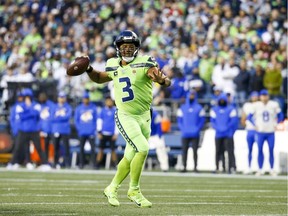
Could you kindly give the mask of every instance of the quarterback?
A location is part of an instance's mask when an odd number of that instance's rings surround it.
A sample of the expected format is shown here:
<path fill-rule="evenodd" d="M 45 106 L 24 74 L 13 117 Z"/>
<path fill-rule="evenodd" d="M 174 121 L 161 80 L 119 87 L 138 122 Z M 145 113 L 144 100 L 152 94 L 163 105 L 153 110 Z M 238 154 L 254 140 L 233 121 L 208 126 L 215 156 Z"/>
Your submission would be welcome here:
<path fill-rule="evenodd" d="M 86 71 L 91 80 L 97 83 L 103 83 L 113 81 L 114 85 L 115 102 L 117 109 L 115 113 L 115 121 L 118 128 L 126 143 L 124 156 L 118 164 L 117 171 L 110 185 L 105 188 L 104 195 L 108 198 L 108 202 L 113 206 L 120 206 L 117 195 L 117 189 L 130 172 L 130 180 L 129 189 L 127 195 L 130 200 L 134 202 L 140 207 L 151 207 L 152 203 L 143 196 L 140 189 L 140 179 L 142 171 L 149 149 L 148 139 L 150 135 L 151 115 L 150 108 L 152 101 L 152 83 L 155 82 L 163 86 L 167 87 L 171 85 L 170 79 L 160 71 L 156 62 L 151 56 L 144 55 L 142 56 L 138 55 L 141 43 L 139 38 L 133 31 L 125 30 L 118 35 L 114 43 L 117 53 L 117 58 L 112 58 L 107 60 L 105 72 L 101 72 L 94 69 L 89 65 Z"/>

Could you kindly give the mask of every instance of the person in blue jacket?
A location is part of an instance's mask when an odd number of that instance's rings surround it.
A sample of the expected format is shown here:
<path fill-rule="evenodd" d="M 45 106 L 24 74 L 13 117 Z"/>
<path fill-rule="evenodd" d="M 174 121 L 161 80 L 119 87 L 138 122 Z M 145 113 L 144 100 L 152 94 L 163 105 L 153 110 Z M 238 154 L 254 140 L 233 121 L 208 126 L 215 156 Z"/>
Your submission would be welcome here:
<path fill-rule="evenodd" d="M 230 174 L 235 174 L 236 172 L 236 164 L 234 150 L 234 135 L 237 130 L 239 126 L 239 120 L 238 113 L 237 104 L 235 100 L 235 98 L 231 93 L 227 92 L 226 91 L 228 105 L 232 106 L 234 108 L 236 112 L 236 116 L 233 120 L 233 126 L 232 126 L 228 136 L 228 139 L 231 146 L 232 144 L 231 155 L 231 159 L 232 167 L 229 171 Z"/>
<path fill-rule="evenodd" d="M 152 111 L 151 126 L 151 132 L 149 140 L 148 139 L 149 145 L 149 149 L 156 149 L 156 152 L 157 158 L 160 164 L 160 168 L 163 172 L 167 172 L 169 169 L 169 161 L 167 152 L 164 139 L 162 130 L 161 125 L 161 119 L 162 121 L 160 114 L 155 110 Z"/>
<path fill-rule="evenodd" d="M 111 150 L 111 155 L 112 167 L 116 167 L 118 159 L 117 160 L 116 147 L 116 141 L 119 133 L 115 123 L 114 116 L 116 109 L 114 102 L 111 97 L 106 97 L 105 101 L 105 105 L 102 109 L 98 119 L 97 122 L 98 137 L 100 142 L 99 143 L 99 150 L 97 156 L 96 162 L 97 164 L 97 168 L 99 168 L 103 158 L 103 152 L 106 147 L 107 149 L 107 145 L 109 142 L 109 146 Z"/>
<path fill-rule="evenodd" d="M 197 153 L 199 145 L 200 136 L 200 132 L 205 122 L 205 112 L 202 106 L 198 103 L 197 98 L 197 92 L 194 90 L 192 90 L 187 93 L 186 100 L 185 104 L 181 105 L 177 112 L 177 119 L 178 125 L 182 135 L 182 146 L 183 154 L 182 152 L 183 160 L 183 164 L 184 168 L 181 172 L 186 172 L 187 158 L 188 149 L 191 142 L 192 144 L 194 164 L 194 171 L 197 172 L 197 165 L 198 155 Z"/>
<path fill-rule="evenodd" d="M 40 105 L 41 109 L 40 110 L 40 137 L 44 137 L 45 148 L 45 152 L 47 159 L 49 155 L 49 145 L 52 140 L 52 111 L 55 103 L 50 100 L 48 100 L 47 95 L 45 92 L 41 92 L 38 97 L 38 101 Z"/>
<path fill-rule="evenodd" d="M 95 105 L 90 102 L 89 98 L 89 94 L 88 92 L 84 92 L 82 99 L 82 103 L 77 106 L 75 110 L 74 117 L 75 126 L 77 130 L 79 139 L 80 139 L 80 153 L 79 168 L 82 170 L 85 164 L 84 158 L 85 156 L 84 150 L 84 146 L 87 140 L 89 141 L 91 148 L 91 154 L 90 161 L 91 161 L 94 168 L 96 167 L 96 158 L 95 147 L 96 137 L 95 139 L 96 131 L 97 113 L 97 109 Z"/>
<path fill-rule="evenodd" d="M 225 162 L 225 158 L 224 153 L 226 149 L 228 153 L 228 157 L 229 165 L 228 172 L 231 173 L 236 167 L 235 162 L 234 151 L 234 147 L 232 142 L 231 144 L 231 136 L 235 131 L 235 126 L 237 122 L 238 118 L 236 109 L 231 105 L 228 104 L 228 99 L 226 93 L 221 93 L 218 98 L 217 105 L 213 106 L 210 112 L 210 121 L 212 128 L 214 128 L 216 132 L 215 137 L 215 141 L 216 147 L 215 151 L 216 155 L 215 160 L 216 158 L 216 172 L 220 171 L 219 170 L 219 163 L 222 158 L 222 163 L 223 171 L 226 172 Z"/>
<path fill-rule="evenodd" d="M 20 114 L 16 114 L 16 106 L 23 102 L 24 97 L 21 91 L 19 91 L 18 93 L 17 91 L 16 101 L 14 105 L 10 108 L 9 122 L 10 124 L 12 143 L 12 155 L 16 154 L 15 153 L 16 146 L 19 129 L 20 120 L 19 115 Z M 24 155 L 20 155 L 17 153 L 20 158 L 17 159 L 18 162 L 21 163 L 24 161 Z M 13 161 L 10 161 L 7 166 L 7 169 L 12 169 L 13 167 L 12 163 L 11 162 Z M 19 147 L 23 148 L 19 151 L 24 152 L 24 146 L 22 145 Z M 14 167 L 18 166 L 20 165 L 16 165 Z"/>
<path fill-rule="evenodd" d="M 31 89 L 27 88 L 28 89 L 23 89 L 22 93 L 25 100 L 21 103 L 17 104 L 16 109 L 16 115 L 18 115 L 20 120 L 19 125 L 19 133 L 17 141 L 15 148 L 15 153 L 12 159 L 12 164 L 19 164 L 19 154 L 22 154 L 21 149 L 21 145 L 23 145 L 25 150 L 24 151 L 26 158 L 26 169 L 33 169 L 34 165 L 31 162 L 29 151 L 30 141 L 32 141 L 40 157 L 42 164 L 47 164 L 47 159 L 44 153 L 41 148 L 40 143 L 40 137 L 39 133 L 40 129 L 39 127 L 40 113 L 40 105 L 33 100 L 33 93 Z"/>
<path fill-rule="evenodd" d="M 56 105 L 54 107 L 52 113 L 52 132 L 53 136 L 54 152 L 54 164 L 53 166 L 58 169 L 61 168 L 59 160 L 60 141 L 62 140 L 64 145 L 65 151 L 65 166 L 66 168 L 70 167 L 70 155 L 69 142 L 69 138 L 71 131 L 70 123 L 70 119 L 72 115 L 72 108 L 66 101 L 66 96 L 65 92 L 59 92 Z"/>

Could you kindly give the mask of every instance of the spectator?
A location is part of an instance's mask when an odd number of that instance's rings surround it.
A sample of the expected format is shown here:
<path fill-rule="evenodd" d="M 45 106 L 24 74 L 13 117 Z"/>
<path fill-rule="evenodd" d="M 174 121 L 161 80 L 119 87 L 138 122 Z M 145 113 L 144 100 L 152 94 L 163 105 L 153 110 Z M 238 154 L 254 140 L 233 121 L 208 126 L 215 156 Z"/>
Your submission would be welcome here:
<path fill-rule="evenodd" d="M 82 103 L 77 106 L 75 110 L 74 117 L 75 124 L 78 134 L 78 136 L 80 140 L 80 155 L 79 168 L 82 170 L 85 164 L 85 156 L 84 147 L 87 140 L 89 141 L 91 149 L 90 158 L 90 160 L 93 166 L 93 168 L 96 168 L 96 155 L 95 151 L 96 151 L 95 147 L 96 139 L 95 134 L 96 136 L 96 131 L 97 113 L 96 106 L 90 102 L 89 97 L 89 93 L 85 91 L 82 97 Z"/>
<path fill-rule="evenodd" d="M 205 97 L 206 89 L 206 85 L 204 80 L 200 77 L 199 73 L 199 69 L 200 68 L 196 67 L 193 69 L 192 78 L 186 81 L 185 86 L 185 91 L 195 90 L 197 93 L 198 98 L 204 99 L 203 98 Z"/>
<path fill-rule="evenodd" d="M 275 100 L 278 102 L 281 109 L 282 110 L 284 110 L 285 98 L 284 98 L 282 93 L 281 90 L 283 79 L 281 72 L 282 70 L 282 64 L 278 62 L 273 62 L 271 66 L 266 69 L 264 76 L 264 86 L 268 91 L 271 99 Z"/>
<path fill-rule="evenodd" d="M 231 133 L 234 129 L 236 120 L 237 122 L 237 114 L 235 108 L 228 104 L 228 100 L 226 94 L 223 93 L 218 96 L 218 104 L 213 107 L 210 112 L 210 120 L 212 127 L 216 132 L 215 136 L 216 152 L 216 172 L 220 171 L 219 170 L 219 163 L 222 158 L 222 164 L 224 173 L 226 171 L 225 162 L 225 154 L 224 156 L 225 149 L 228 153 L 228 157 L 229 163 L 228 172 L 233 173 L 236 167 L 234 153 L 233 143 L 231 143 Z"/>
<path fill-rule="evenodd" d="M 181 101 L 185 100 L 185 93 L 184 84 L 186 80 L 181 71 L 177 68 L 176 67 L 173 71 L 174 76 L 173 77 L 171 81 L 172 83 L 170 88 L 169 86 L 169 89 L 171 93 L 170 97 L 174 100 L 181 100 Z"/>
<path fill-rule="evenodd" d="M 201 78 L 205 81 L 206 85 L 206 92 L 211 94 L 211 82 L 214 65 L 214 62 L 215 60 L 209 51 L 205 51 L 203 54 L 202 58 L 200 59 L 199 66 L 199 74 Z"/>
<path fill-rule="evenodd" d="M 12 68 L 8 68 L 6 72 L 7 73 L 3 75 L 1 79 L 0 86 L 3 91 L 2 92 L 1 104 L 5 105 L 5 106 L 8 110 L 8 106 L 9 107 L 7 103 L 8 103 L 9 98 L 11 98 L 11 92 L 9 92 L 8 83 L 10 82 L 14 82 L 16 81 L 16 77 Z"/>
<path fill-rule="evenodd" d="M 118 161 L 116 151 L 116 142 L 118 135 L 118 131 L 115 124 L 114 117 L 116 109 L 114 103 L 114 102 L 111 97 L 106 97 L 105 101 L 105 105 L 102 109 L 98 119 L 97 122 L 97 126 L 99 142 L 99 149 L 96 160 L 96 167 L 99 168 L 101 163 L 103 159 L 104 149 L 107 148 L 107 143 L 109 143 L 109 147 L 111 150 L 112 167 L 116 168 L 117 163 Z"/>
<path fill-rule="evenodd" d="M 56 105 L 54 107 L 52 114 L 52 131 L 53 135 L 54 153 L 54 162 L 53 167 L 59 169 L 61 168 L 60 161 L 59 162 L 60 150 L 60 141 L 62 140 L 64 145 L 65 151 L 64 149 L 65 155 L 64 164 L 66 168 L 70 168 L 70 157 L 69 138 L 71 131 L 70 120 L 72 113 L 72 108 L 66 101 L 66 94 L 63 92 L 59 92 Z"/>
<path fill-rule="evenodd" d="M 160 164 L 160 169 L 165 172 L 167 172 L 169 169 L 169 165 L 168 156 L 166 148 L 162 130 L 161 125 L 161 120 L 162 120 L 160 115 L 157 111 L 153 110 L 152 112 L 151 125 L 151 133 L 150 137 L 148 141 L 150 150 L 152 149 L 156 149 L 157 158 Z"/>
<path fill-rule="evenodd" d="M 264 76 L 264 72 L 261 66 L 259 65 L 257 65 L 255 69 L 255 73 L 251 75 L 249 83 L 249 92 L 257 91 L 258 92 L 264 88 L 264 82 L 263 84 Z"/>
<path fill-rule="evenodd" d="M 238 103 L 240 103 L 240 106 L 246 101 L 248 93 L 249 82 L 250 76 L 249 72 L 247 70 L 246 64 L 245 60 L 241 60 L 240 65 L 240 71 L 238 75 L 233 80 L 236 85 L 236 98 Z"/>
<path fill-rule="evenodd" d="M 177 117 L 178 126 L 181 132 L 182 140 L 182 152 L 183 164 L 183 168 L 182 172 L 186 172 L 187 158 L 188 149 L 191 142 L 192 144 L 194 164 L 194 172 L 198 172 L 197 168 L 198 156 L 197 152 L 199 147 L 200 133 L 205 121 L 205 112 L 202 106 L 198 103 L 197 99 L 197 92 L 192 90 L 187 93 L 186 100 L 185 104 L 181 105 L 177 112 Z"/>
<path fill-rule="evenodd" d="M 267 89 L 260 90 L 260 101 L 253 104 L 252 110 L 251 114 L 249 114 L 248 118 L 255 127 L 257 132 L 258 156 L 258 161 L 259 169 L 256 175 L 262 175 L 266 172 L 263 169 L 264 156 L 263 151 L 263 145 L 266 140 L 269 148 L 269 155 L 270 171 L 269 171 L 271 175 L 278 175 L 274 170 L 274 154 L 275 130 L 277 123 L 283 120 L 283 115 L 279 106 L 277 102 L 269 100 L 269 95 Z"/>

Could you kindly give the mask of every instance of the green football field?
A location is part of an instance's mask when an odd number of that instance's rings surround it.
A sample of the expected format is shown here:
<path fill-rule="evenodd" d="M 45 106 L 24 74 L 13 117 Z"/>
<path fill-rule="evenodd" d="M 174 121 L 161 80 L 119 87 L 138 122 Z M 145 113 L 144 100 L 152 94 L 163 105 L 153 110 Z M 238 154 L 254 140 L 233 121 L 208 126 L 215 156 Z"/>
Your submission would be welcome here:
<path fill-rule="evenodd" d="M 128 187 L 128 179 L 126 179 L 119 190 L 119 194 L 120 207 L 113 207 L 108 205 L 106 199 L 103 195 L 103 190 L 113 177 L 114 171 L 89 171 L 65 170 L 45 172 L 20 170 L 16 171 L 6 171 L 3 167 L 0 170 L 0 215 L 6 216 L 13 215 L 41 215 L 45 216 L 49 215 L 54 216 L 60 215 L 109 216 L 124 215 L 122 216 L 155 215 L 247 215 L 287 215 L 287 176 L 280 176 L 276 177 L 264 176 L 257 177 L 253 176 L 235 175 L 178 173 L 174 172 L 165 173 L 144 171 L 142 179 L 142 193 L 153 203 L 153 207 L 149 209 L 141 209 L 127 199 L 126 195 Z"/>

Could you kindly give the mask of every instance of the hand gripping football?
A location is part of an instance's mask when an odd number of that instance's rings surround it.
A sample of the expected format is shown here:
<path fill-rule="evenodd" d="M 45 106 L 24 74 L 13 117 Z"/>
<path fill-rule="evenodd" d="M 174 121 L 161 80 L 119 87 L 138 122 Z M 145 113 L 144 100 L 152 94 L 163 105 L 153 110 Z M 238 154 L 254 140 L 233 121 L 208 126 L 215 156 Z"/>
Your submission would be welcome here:
<path fill-rule="evenodd" d="M 90 63 L 90 60 L 88 56 L 79 56 L 81 57 L 77 57 L 75 60 L 71 62 L 66 71 L 67 75 L 72 76 L 76 76 L 80 75 L 84 73 L 88 67 Z"/>

